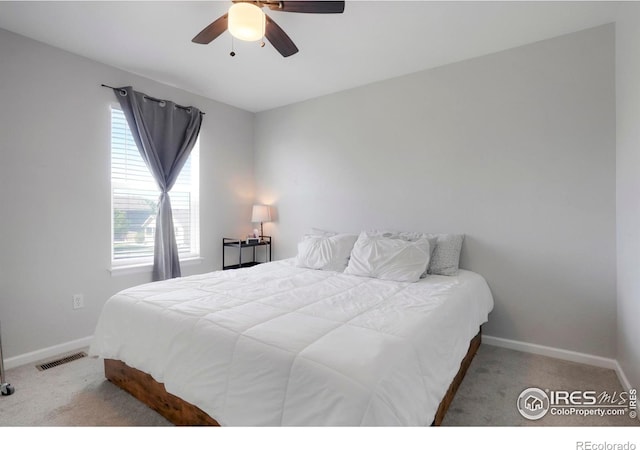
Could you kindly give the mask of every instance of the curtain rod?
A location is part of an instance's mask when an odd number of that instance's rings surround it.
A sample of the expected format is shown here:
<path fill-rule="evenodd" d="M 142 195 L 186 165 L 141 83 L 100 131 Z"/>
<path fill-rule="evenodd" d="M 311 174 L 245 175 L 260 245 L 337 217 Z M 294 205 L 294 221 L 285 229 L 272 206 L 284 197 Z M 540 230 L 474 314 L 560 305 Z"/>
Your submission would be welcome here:
<path fill-rule="evenodd" d="M 149 95 L 144 95 L 144 98 L 152 101 L 159 102 L 163 102 L 164 100 L 159 99 L 148 96 Z M 182 106 L 176 104 L 175 106 L 181 109 L 187 110 L 191 109 L 188 107 Z M 106 88 L 113 89 L 119 89 L 103 84 L 101 84 L 101 86 Z M 200 111 L 200 115 L 204 115 L 207 113 Z M 122 92 L 127 92 L 122 89 L 119 90 Z"/>

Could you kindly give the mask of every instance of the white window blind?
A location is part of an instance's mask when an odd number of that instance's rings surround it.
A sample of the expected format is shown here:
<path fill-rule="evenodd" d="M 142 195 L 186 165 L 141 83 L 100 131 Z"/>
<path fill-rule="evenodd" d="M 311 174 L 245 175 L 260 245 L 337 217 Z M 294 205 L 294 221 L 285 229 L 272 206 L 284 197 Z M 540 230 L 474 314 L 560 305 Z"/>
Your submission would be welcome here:
<path fill-rule="evenodd" d="M 149 263 L 153 261 L 155 231 L 155 222 L 160 191 L 144 162 L 134 141 L 122 110 L 112 106 L 111 111 L 111 175 L 112 197 L 112 265 L 133 265 Z M 199 176 L 199 143 L 197 142 L 170 193 L 176 239 L 181 259 L 199 256 L 199 204 L 198 200 Z"/>

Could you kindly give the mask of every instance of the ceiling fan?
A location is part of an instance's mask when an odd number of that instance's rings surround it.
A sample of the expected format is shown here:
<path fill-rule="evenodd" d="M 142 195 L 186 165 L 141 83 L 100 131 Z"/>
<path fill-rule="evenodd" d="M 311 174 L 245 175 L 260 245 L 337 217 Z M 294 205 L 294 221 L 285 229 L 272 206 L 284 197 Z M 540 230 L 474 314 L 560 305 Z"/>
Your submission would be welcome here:
<path fill-rule="evenodd" d="M 228 29 L 233 36 L 241 40 L 256 41 L 265 37 L 278 51 L 285 58 L 298 52 L 298 48 L 289 37 L 275 21 L 262 11 L 263 6 L 276 11 L 303 13 L 317 13 L 321 14 L 344 13 L 345 1 L 316 1 L 308 0 L 304 1 L 233 0 L 233 4 L 227 13 L 217 19 L 206 27 L 192 39 L 192 43 L 207 44 L 211 42 Z M 235 56 L 234 51 L 230 55 Z"/>

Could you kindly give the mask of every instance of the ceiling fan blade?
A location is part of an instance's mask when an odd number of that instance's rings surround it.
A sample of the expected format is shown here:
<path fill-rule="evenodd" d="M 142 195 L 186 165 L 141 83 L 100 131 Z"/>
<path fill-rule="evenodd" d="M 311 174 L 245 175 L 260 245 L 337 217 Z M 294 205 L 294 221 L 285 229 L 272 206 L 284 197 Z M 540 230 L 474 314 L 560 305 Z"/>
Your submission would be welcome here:
<path fill-rule="evenodd" d="M 296 46 L 286 33 L 266 14 L 266 19 L 265 36 L 269 41 L 278 51 L 283 57 L 288 57 L 298 52 L 298 48 Z"/>
<path fill-rule="evenodd" d="M 214 40 L 220 35 L 227 30 L 228 26 L 228 14 L 224 14 L 206 27 L 197 35 L 192 39 L 192 42 L 200 44 L 207 44 Z"/>
<path fill-rule="evenodd" d="M 345 1 L 314 1 L 308 0 L 306 1 L 273 1 L 263 2 L 263 4 L 273 10 L 285 11 L 286 12 L 309 13 L 328 13 L 326 14 L 335 13 L 344 13 Z"/>

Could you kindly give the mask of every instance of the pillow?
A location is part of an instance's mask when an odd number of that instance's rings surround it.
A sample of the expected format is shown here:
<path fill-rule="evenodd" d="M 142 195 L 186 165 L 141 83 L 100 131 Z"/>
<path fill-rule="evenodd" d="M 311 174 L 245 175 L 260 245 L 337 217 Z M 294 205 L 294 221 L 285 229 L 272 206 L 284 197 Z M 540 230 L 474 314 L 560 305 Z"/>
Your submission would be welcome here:
<path fill-rule="evenodd" d="M 309 236 L 315 236 L 328 237 L 338 235 L 339 233 L 318 228 L 311 228 L 310 232 L 306 235 Z"/>
<path fill-rule="evenodd" d="M 384 280 L 407 282 L 417 282 L 428 266 L 431 253 L 429 239 L 423 238 L 413 241 L 383 237 L 378 235 L 361 232 L 353 248 L 347 267 L 344 272 L 346 274 L 376 278 Z"/>
<path fill-rule="evenodd" d="M 414 232 L 401 232 L 384 230 L 386 231 L 374 230 L 367 233 L 372 236 L 378 236 L 393 239 L 399 239 L 412 242 L 425 238 L 429 241 L 430 247 L 430 260 L 426 270 L 422 273 L 420 278 L 424 278 L 427 276 L 429 268 L 437 243 L 437 237 L 434 235 L 428 235 L 424 233 Z"/>
<path fill-rule="evenodd" d="M 428 271 L 429 274 L 452 276 L 457 275 L 459 271 L 459 261 L 464 238 L 464 234 L 431 234 L 427 236 L 438 238 Z"/>
<path fill-rule="evenodd" d="M 407 241 L 416 241 L 425 237 L 427 237 L 427 234 L 419 232 L 405 232 L 390 230 L 371 230 L 366 232 L 371 236 L 376 236 L 388 238 L 393 239 L 401 239 Z"/>
<path fill-rule="evenodd" d="M 343 272 L 347 266 L 352 248 L 358 237 L 357 235 L 347 234 L 337 234 L 329 236 L 307 235 L 298 244 L 298 251 L 295 264 L 299 267 L 321 270 Z"/>
<path fill-rule="evenodd" d="M 459 262 L 462 245 L 464 238 L 464 234 L 434 234 L 415 232 L 404 232 L 385 230 L 376 230 L 369 233 L 379 236 L 410 241 L 414 241 L 424 238 L 428 238 L 432 246 L 432 253 L 429 265 L 422 277 L 423 278 L 428 274 L 452 276 L 457 275 L 459 271 Z"/>

